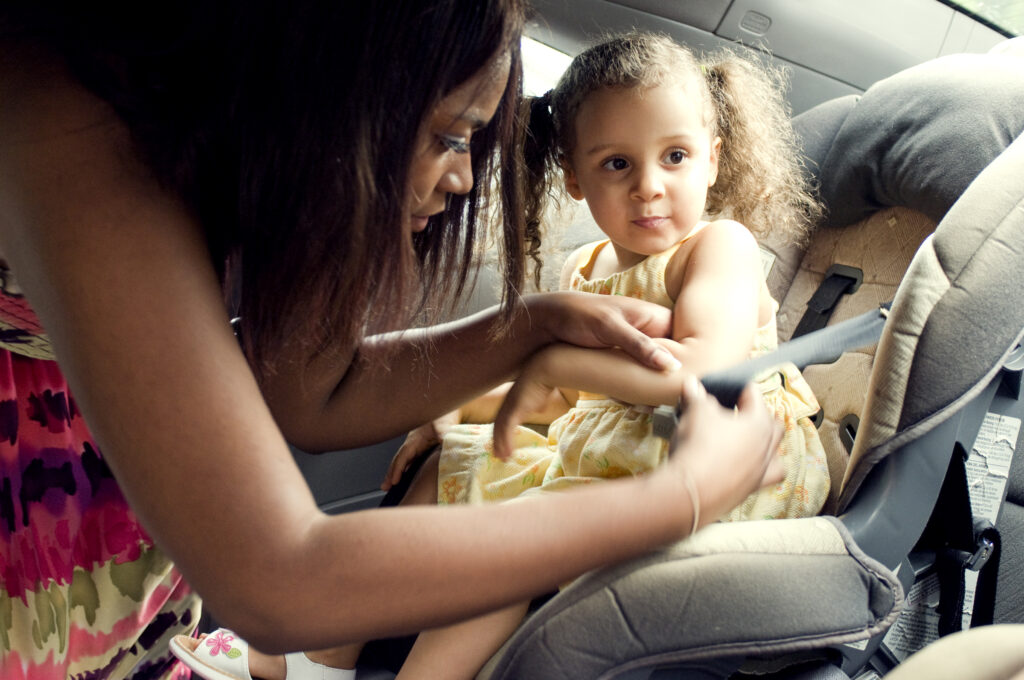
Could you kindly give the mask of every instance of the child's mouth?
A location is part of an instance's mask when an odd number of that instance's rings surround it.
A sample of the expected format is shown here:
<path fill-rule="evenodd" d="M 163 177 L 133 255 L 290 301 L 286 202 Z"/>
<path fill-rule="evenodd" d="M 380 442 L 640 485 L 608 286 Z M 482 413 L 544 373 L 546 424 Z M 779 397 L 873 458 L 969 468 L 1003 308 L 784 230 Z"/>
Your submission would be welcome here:
<path fill-rule="evenodd" d="M 658 226 L 668 218 L 661 216 L 652 216 L 650 217 L 643 217 L 632 220 L 633 223 L 641 227 L 650 229 Z"/>

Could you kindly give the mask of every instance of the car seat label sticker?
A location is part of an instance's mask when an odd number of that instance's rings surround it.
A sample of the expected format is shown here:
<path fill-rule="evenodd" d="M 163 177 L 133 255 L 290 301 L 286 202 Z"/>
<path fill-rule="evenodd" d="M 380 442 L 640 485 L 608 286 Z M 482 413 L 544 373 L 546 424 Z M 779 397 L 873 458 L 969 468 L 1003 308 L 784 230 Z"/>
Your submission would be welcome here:
<path fill-rule="evenodd" d="M 966 464 L 966 471 L 970 492 L 972 511 L 975 519 L 984 518 L 995 523 L 1004 499 L 1013 454 L 1016 448 L 1021 425 L 1021 419 L 989 412 L 982 423 L 975 443 Z"/>
<path fill-rule="evenodd" d="M 915 652 L 938 639 L 938 624 L 940 616 L 937 609 L 939 600 L 939 583 L 938 576 L 932 573 L 912 585 L 908 591 L 903 611 L 898 619 L 886 633 L 882 643 L 899 663 Z"/>

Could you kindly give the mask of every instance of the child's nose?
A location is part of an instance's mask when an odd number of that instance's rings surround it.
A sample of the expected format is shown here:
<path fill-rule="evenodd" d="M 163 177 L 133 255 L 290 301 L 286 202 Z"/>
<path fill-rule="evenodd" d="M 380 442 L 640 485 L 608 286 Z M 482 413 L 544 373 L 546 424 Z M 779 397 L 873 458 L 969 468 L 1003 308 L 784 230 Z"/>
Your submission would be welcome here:
<path fill-rule="evenodd" d="M 664 195 L 664 184 L 659 167 L 640 166 L 636 175 L 636 179 L 632 193 L 633 198 L 644 201 L 651 201 Z"/>

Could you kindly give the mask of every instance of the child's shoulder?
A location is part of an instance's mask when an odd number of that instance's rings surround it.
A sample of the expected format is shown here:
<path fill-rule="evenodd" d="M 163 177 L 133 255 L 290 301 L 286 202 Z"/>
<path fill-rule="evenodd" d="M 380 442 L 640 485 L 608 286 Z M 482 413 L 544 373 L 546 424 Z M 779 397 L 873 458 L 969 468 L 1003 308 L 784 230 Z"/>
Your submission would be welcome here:
<path fill-rule="evenodd" d="M 760 262 L 760 253 L 758 244 L 756 239 L 746 226 L 739 222 L 731 219 L 719 219 L 704 224 L 698 232 L 687 238 L 675 252 L 667 265 L 665 277 L 669 290 L 678 290 L 684 278 L 684 274 L 691 260 L 700 262 L 714 269 L 720 270 L 727 263 L 731 272 L 738 268 L 744 268 Z M 692 259 L 699 254 L 699 260 Z"/>
<path fill-rule="evenodd" d="M 732 253 L 747 251 L 753 253 L 758 251 L 758 244 L 756 238 L 746 226 L 736 220 L 728 219 L 718 219 L 706 223 L 691 236 L 687 238 L 679 249 L 675 252 L 674 258 L 687 258 L 694 252 L 699 250 L 704 252 L 721 250 Z"/>

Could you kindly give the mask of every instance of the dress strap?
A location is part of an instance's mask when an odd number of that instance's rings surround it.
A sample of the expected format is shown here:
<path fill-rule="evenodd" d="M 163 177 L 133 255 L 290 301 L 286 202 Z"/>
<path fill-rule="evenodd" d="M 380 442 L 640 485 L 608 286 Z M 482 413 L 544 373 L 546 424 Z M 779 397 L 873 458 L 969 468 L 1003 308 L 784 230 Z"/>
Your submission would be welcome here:
<path fill-rule="evenodd" d="M 577 272 L 587 272 L 588 276 L 592 269 L 595 259 L 601 251 L 611 240 L 605 239 L 593 242 L 581 248 L 577 259 L 576 268 Z"/>

